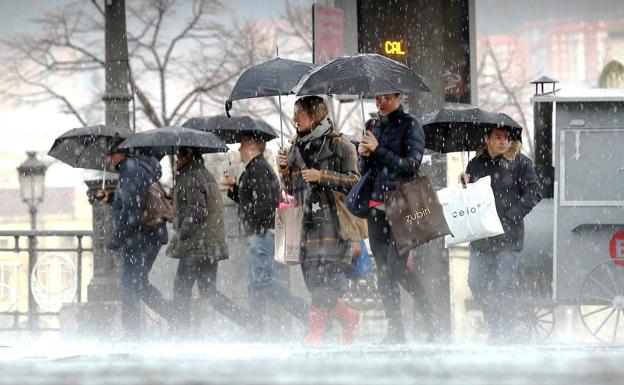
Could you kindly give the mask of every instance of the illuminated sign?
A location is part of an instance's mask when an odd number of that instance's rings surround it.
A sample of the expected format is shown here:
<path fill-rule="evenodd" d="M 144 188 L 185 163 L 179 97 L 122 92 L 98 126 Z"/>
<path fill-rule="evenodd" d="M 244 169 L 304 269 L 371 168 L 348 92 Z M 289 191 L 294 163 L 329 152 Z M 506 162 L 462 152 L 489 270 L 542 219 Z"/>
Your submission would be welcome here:
<path fill-rule="evenodd" d="M 402 49 L 400 41 L 385 41 L 384 45 L 384 49 L 386 54 L 399 55 L 404 55 L 407 53 Z"/>

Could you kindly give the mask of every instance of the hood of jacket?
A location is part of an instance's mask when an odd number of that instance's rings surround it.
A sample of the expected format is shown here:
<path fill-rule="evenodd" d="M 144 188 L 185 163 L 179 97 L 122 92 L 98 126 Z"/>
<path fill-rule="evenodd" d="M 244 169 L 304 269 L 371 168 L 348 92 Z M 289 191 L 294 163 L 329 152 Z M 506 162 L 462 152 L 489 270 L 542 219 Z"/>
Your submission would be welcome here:
<path fill-rule="evenodd" d="M 503 157 L 510 161 L 513 161 L 521 151 L 522 146 L 522 142 L 516 139 L 511 141 L 509 150 L 503 154 Z M 485 154 L 489 155 L 487 150 L 487 146 L 484 144 L 475 152 L 475 157 L 479 157 Z"/>

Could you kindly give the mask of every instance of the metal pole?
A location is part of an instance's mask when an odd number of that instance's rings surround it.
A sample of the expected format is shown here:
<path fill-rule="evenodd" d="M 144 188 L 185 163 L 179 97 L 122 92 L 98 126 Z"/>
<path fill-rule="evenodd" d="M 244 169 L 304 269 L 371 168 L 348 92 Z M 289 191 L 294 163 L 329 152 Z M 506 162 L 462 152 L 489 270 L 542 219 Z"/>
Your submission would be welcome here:
<path fill-rule="evenodd" d="M 37 258 L 36 251 L 36 246 L 37 242 L 35 233 L 36 229 L 36 225 L 37 209 L 35 204 L 29 205 L 29 210 L 31 222 L 31 230 L 34 232 L 29 236 L 28 257 L 28 275 L 27 279 L 28 289 L 28 324 L 29 330 L 33 331 L 39 328 L 35 319 L 37 310 L 37 305 L 33 294 L 32 281 L 32 277 Z"/>

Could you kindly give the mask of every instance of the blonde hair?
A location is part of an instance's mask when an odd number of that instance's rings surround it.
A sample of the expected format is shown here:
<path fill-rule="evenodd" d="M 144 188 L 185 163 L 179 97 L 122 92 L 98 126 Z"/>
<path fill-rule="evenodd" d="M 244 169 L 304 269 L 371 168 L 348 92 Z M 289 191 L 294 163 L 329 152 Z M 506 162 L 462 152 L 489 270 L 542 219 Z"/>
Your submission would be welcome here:
<path fill-rule="evenodd" d="M 299 104 L 303 111 L 307 113 L 311 117 L 317 126 L 329 113 L 328 107 L 324 99 L 318 96 L 306 96 L 297 100 L 294 104 Z"/>

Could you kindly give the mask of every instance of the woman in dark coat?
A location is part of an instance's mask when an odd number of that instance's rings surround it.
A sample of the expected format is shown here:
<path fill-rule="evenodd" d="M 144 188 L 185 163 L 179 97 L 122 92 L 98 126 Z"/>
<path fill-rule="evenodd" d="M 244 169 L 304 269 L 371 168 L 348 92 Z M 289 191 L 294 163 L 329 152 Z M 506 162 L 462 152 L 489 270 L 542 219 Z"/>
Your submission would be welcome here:
<path fill-rule="evenodd" d="M 399 255 L 384 208 L 385 193 L 396 189 L 400 180 L 408 181 L 414 178 L 420 166 L 424 152 L 425 138 L 424 132 L 417 119 L 403 110 L 402 103 L 403 93 L 376 96 L 380 119 L 367 122 L 368 130 L 363 137 L 358 149 L 360 156 L 359 167 L 362 174 L 369 170 L 372 186 L 368 224 L 370 245 L 376 262 L 378 287 L 388 322 L 387 333 L 382 343 L 405 343 L 405 335 L 401 313 L 399 284 L 416 300 L 422 312 L 429 340 L 433 338 L 433 328 L 432 309 L 421 282 L 415 272 L 408 268 L 408 255 Z"/>
<path fill-rule="evenodd" d="M 343 266 L 349 264 L 353 254 L 353 246 L 352 242 L 341 239 L 340 230 L 333 191 L 341 192 L 346 194 L 359 179 L 356 150 L 350 142 L 334 131 L 332 122 L 328 117 L 328 108 L 323 99 L 316 96 L 307 96 L 296 101 L 293 122 L 298 132 L 291 141 L 292 145 L 287 153 L 284 149 L 279 151 L 276 160 L 282 181 L 288 193 L 293 194 L 304 211 L 302 227 L 302 271 L 306 285 L 311 294 L 311 306 L 309 312 L 309 331 L 305 341 L 306 345 L 322 343 L 329 316 L 332 310 L 344 329 L 341 340 L 344 343 L 352 343 L 359 318 L 358 311 L 347 306 L 340 298 L 344 292 L 345 280 Z"/>

